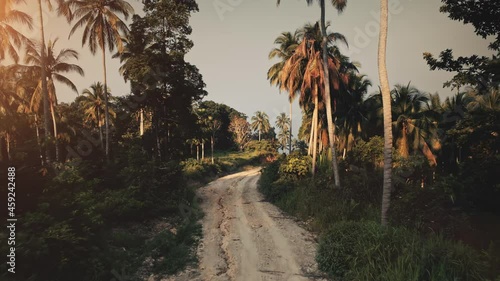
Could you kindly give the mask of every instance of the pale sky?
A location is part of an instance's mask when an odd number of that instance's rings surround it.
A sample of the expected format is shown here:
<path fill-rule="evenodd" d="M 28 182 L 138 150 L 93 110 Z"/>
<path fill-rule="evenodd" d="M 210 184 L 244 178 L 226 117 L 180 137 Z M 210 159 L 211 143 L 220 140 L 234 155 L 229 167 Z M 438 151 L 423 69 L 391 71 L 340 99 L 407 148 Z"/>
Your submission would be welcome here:
<path fill-rule="evenodd" d="M 266 76 L 267 71 L 274 62 L 268 60 L 268 53 L 273 47 L 273 41 L 281 32 L 288 31 L 292 32 L 306 23 L 318 21 L 320 14 L 319 5 L 306 6 L 306 0 L 283 0 L 278 8 L 275 0 L 198 0 L 200 11 L 191 17 L 194 47 L 186 57 L 187 61 L 197 66 L 203 76 L 208 94 L 206 99 L 226 104 L 251 116 L 258 110 L 268 113 L 273 123 L 279 112 L 288 112 L 289 105 L 286 93 L 279 94 L 278 89 L 270 86 Z M 446 14 L 439 13 L 440 0 L 390 0 L 391 21 L 389 26 L 388 53 L 387 60 L 390 85 L 399 83 L 406 84 L 410 81 L 420 90 L 431 93 L 439 92 L 443 99 L 451 94 L 450 89 L 442 89 L 442 84 L 453 75 L 442 71 L 430 71 L 422 57 L 422 52 L 430 52 L 436 55 L 445 48 L 452 48 L 455 55 L 491 55 L 487 47 L 488 41 L 475 35 L 473 27 L 449 19 Z M 344 12 L 339 16 L 332 6 L 327 5 L 327 20 L 332 21 L 332 30 L 344 34 L 349 42 L 350 49 L 343 48 L 345 54 L 349 54 L 352 60 L 361 63 L 360 73 L 367 75 L 375 87 L 379 84 L 377 66 L 378 24 L 379 0 L 350 0 Z M 101 52 L 92 57 L 88 48 L 81 46 L 81 31 L 75 33 L 71 39 L 67 39 L 71 27 L 63 18 L 55 18 L 53 13 L 46 12 L 44 21 L 47 27 L 46 40 L 60 37 L 56 49 L 73 48 L 80 53 L 79 65 L 85 70 L 85 77 L 69 75 L 80 91 L 90 86 L 93 82 L 102 80 Z M 119 61 L 108 54 L 108 83 L 113 95 L 122 95 L 129 92 L 129 87 L 118 73 Z M 72 102 L 77 95 L 68 88 L 60 84 L 57 91 L 60 102 Z M 31 6 L 19 6 L 21 10 L 29 11 L 38 25 L 36 0 L 26 0 Z M 294 104 L 294 136 L 300 123 L 299 106 Z M 138 0 L 129 0 L 138 13 L 142 13 L 142 3 Z M 37 38 L 39 33 L 33 30 L 32 37 Z"/>

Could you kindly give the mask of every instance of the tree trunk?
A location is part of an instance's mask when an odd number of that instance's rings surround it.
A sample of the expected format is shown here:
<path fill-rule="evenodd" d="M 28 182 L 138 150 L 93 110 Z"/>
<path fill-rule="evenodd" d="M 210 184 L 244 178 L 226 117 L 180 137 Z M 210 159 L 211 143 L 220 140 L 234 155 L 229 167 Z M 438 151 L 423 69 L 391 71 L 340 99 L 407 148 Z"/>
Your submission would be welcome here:
<path fill-rule="evenodd" d="M 313 160 L 312 161 L 312 173 L 314 177 L 316 170 L 317 149 L 318 137 L 318 96 L 316 95 L 314 99 L 315 109 L 314 108 L 313 119 L 313 131 L 311 132 L 313 136 L 312 149 Z"/>
<path fill-rule="evenodd" d="M 391 102 L 390 89 L 386 64 L 386 53 L 388 30 L 388 0 L 381 0 L 380 27 L 378 54 L 378 68 L 381 87 L 383 106 L 384 132 L 384 162 L 383 191 L 381 213 L 381 225 L 387 225 L 388 221 L 387 215 L 390 204 L 390 200 L 392 184 L 392 142 L 393 137 L 392 132 L 392 121 Z"/>
<path fill-rule="evenodd" d="M 197 144 L 196 147 L 197 150 L 196 155 L 197 158 L 196 158 L 198 162 L 200 159 L 199 155 L 200 153 L 199 144 Z"/>
<path fill-rule="evenodd" d="M 7 131 L 5 135 L 6 149 L 6 153 L 7 151 L 6 157 L 7 161 L 10 161 L 11 158 L 12 160 L 10 147 L 11 139 L 10 135 Z"/>
<path fill-rule="evenodd" d="M 104 34 L 101 30 L 101 35 L 100 33 L 101 39 L 102 59 L 103 69 L 104 87 L 105 109 L 105 151 L 106 159 L 109 160 L 109 109 L 107 87 L 107 83 L 106 62 L 106 54 L 104 40 Z"/>
<path fill-rule="evenodd" d="M 211 163 L 214 164 L 214 136 L 211 136 Z"/>
<path fill-rule="evenodd" d="M 405 158 L 405 159 L 409 157 L 409 150 L 408 143 L 407 130 L 406 125 L 403 125 L 402 134 L 402 136 L 399 142 L 399 152 L 402 157 Z"/>
<path fill-rule="evenodd" d="M 308 155 L 312 155 L 313 138 L 314 126 L 314 114 L 313 112 L 313 117 L 311 122 L 311 126 L 309 140 L 308 151 Z"/>
<path fill-rule="evenodd" d="M 143 136 L 144 132 L 144 111 L 141 107 L 140 112 L 140 136 Z"/>
<path fill-rule="evenodd" d="M 102 125 L 101 116 L 99 108 L 98 107 L 97 114 L 97 118 L 98 126 L 100 141 L 101 149 L 104 150 L 103 134 L 102 129 Z"/>
<path fill-rule="evenodd" d="M 290 102 L 290 120 L 289 137 L 289 154 L 291 154 L 292 150 L 292 106 L 293 104 L 291 99 Z"/>
<path fill-rule="evenodd" d="M 201 154 L 201 160 L 203 161 L 205 157 L 205 150 L 204 141 L 202 141 L 201 144 L 201 151 L 202 149 Z"/>
<path fill-rule="evenodd" d="M 40 135 L 38 123 L 38 118 L 35 112 L 34 118 L 35 122 L 35 126 L 37 141 L 38 146 L 39 150 L 39 155 L 42 167 L 44 164 L 44 160 L 42 147 L 40 137 Z"/>
<path fill-rule="evenodd" d="M 57 136 L 58 136 L 57 130 L 57 126 L 55 112 L 54 106 L 51 102 L 50 107 L 50 109 L 52 117 L 53 127 L 54 138 L 55 152 L 55 157 L 54 161 L 57 162 L 59 161 L 59 148 Z"/>
<path fill-rule="evenodd" d="M 327 44 L 328 42 L 326 30 L 325 15 L 325 0 L 321 0 L 321 30 L 323 38 L 322 46 L 323 64 L 324 71 L 325 77 L 325 100 L 327 117 L 328 127 L 329 142 L 331 150 L 332 156 L 332 166 L 334 177 L 334 182 L 336 187 L 340 187 L 339 171 L 335 148 L 334 143 L 334 128 L 332 112 L 331 103 L 330 83 L 330 79 L 328 65 Z"/>
<path fill-rule="evenodd" d="M 46 56 L 45 52 L 46 52 L 44 31 L 43 18 L 42 5 L 41 0 L 38 0 L 39 11 L 40 23 L 41 45 L 41 70 L 42 98 L 43 102 L 44 122 L 44 129 L 45 139 L 46 147 L 45 145 L 46 164 L 50 165 L 51 161 L 50 150 L 48 143 L 50 138 L 50 127 L 49 102 L 47 82 L 46 71 Z"/>
<path fill-rule="evenodd" d="M 261 130 L 260 129 L 258 130 L 259 134 L 259 141 L 261 141 Z"/>

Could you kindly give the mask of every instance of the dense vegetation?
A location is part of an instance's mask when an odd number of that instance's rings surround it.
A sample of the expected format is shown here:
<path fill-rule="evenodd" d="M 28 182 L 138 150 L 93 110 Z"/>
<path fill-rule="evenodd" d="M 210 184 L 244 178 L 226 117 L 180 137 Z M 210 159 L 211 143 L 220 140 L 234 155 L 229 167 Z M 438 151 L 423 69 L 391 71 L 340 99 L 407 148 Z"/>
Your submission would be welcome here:
<path fill-rule="evenodd" d="M 308 24 L 294 32 L 283 32 L 275 41 L 277 47 L 270 52 L 270 58 L 280 58 L 268 71 L 268 78 L 272 84 L 290 93 L 290 101 L 297 95 L 302 109 L 302 123 L 299 133 L 299 140 L 309 144 L 307 150 L 298 144 L 289 156 L 282 156 L 263 171 L 259 187 L 268 200 L 276 204 L 285 211 L 306 221 L 311 229 L 321 234 L 317 257 L 320 268 L 336 280 L 500 280 L 500 241 L 499 206 L 500 192 L 497 174 L 499 163 L 499 134 L 500 92 L 498 76 L 498 54 L 491 58 L 474 56 L 454 58 L 450 49 L 442 52 L 437 60 L 428 52 L 423 55 L 432 70 L 440 69 L 459 73 L 443 85 L 457 89 L 457 94 L 442 101 L 438 94 L 428 94 L 411 85 L 395 85 L 390 92 L 391 129 L 392 165 L 392 183 L 389 190 L 389 197 L 384 196 L 387 155 L 384 146 L 384 133 L 387 142 L 384 117 L 383 89 L 369 95 L 368 90 L 372 83 L 365 75 L 360 75 L 354 63 L 339 52 L 335 41 L 346 43 L 342 34 L 332 32 L 328 33 L 327 56 L 329 71 L 337 73 L 330 80 L 333 97 L 336 150 L 342 152 L 337 159 L 332 159 L 326 107 L 328 93 L 322 84 L 328 83 L 325 72 L 319 67 L 321 60 L 318 54 L 325 41 L 318 24 L 313 26 Z M 499 31 L 495 14 L 499 5 L 494 1 L 464 1 L 460 2 L 443 0 L 442 12 L 448 13 L 451 19 L 472 23 L 480 36 L 497 35 L 489 49 L 498 51 Z M 341 185 L 335 174 L 335 160 L 339 161 Z M 337 6 L 347 1 L 331 1 Z M 318 1 L 324 9 L 324 1 Z"/>
<path fill-rule="evenodd" d="M 457 74 L 444 84 L 458 92 L 442 101 L 439 95 L 425 93 L 410 83 L 368 94 L 373 81 L 359 73 L 358 64 L 340 52 L 337 43 L 348 43 L 343 35 L 332 31 L 325 19 L 326 0 L 318 0 L 322 12 L 320 21 L 278 36 L 269 57 L 278 60 L 267 72 L 270 83 L 289 93 L 289 102 L 299 101 L 303 121 L 294 140 L 290 115 L 281 112 L 273 127 L 266 112 L 258 111 L 250 118 L 232 107 L 203 99 L 208 95 L 200 70 L 184 59 L 192 46 L 190 16 L 199 10 L 195 0 L 143 0 L 143 15 L 137 15 L 127 1 L 68 0 L 38 1 L 39 12 L 51 10 L 70 22 L 69 36 L 83 28 L 82 47 L 89 48 L 92 54 L 102 53 L 103 81 L 88 81 L 88 89 L 79 90 L 65 75 L 73 72 L 83 76 L 86 70 L 78 66 L 79 52 L 59 47 L 56 39 L 46 42 L 42 17 L 38 24 L 28 15 L 15 9 L 23 0 L 0 1 L 0 168 L 3 177 L 9 166 L 16 168 L 16 275 L 8 274 L 9 263 L 0 264 L 2 280 L 58 281 L 108 280 L 173 274 L 196 262 L 194 250 L 201 235 L 196 188 L 214 178 L 251 165 L 270 163 L 264 170 L 258 187 L 268 200 L 305 221 L 311 229 L 321 234 L 317 258 L 320 268 L 336 280 L 500 280 L 500 185 L 496 174 L 500 165 L 500 122 L 499 53 L 490 57 L 454 57 L 450 48 L 435 58 L 431 53 L 422 54 L 431 70 L 444 70 Z M 455 20 L 473 24 L 477 35 L 493 39 L 490 50 L 500 52 L 497 1 L 443 0 L 442 11 Z M 130 95 L 116 97 L 107 86 L 107 71 L 118 71 L 130 85 Z M 72 103 L 57 103 L 59 85 L 81 94 Z M 41 38 L 26 38 L 15 26 L 39 27 Z M 106 59 L 110 53 L 122 63 L 120 69 L 106 69 Z M 0 252 L 9 253 L 6 232 L 0 232 Z M 340 13 L 348 1 L 330 1 Z M 133 19 L 129 27 L 123 20 Z"/>

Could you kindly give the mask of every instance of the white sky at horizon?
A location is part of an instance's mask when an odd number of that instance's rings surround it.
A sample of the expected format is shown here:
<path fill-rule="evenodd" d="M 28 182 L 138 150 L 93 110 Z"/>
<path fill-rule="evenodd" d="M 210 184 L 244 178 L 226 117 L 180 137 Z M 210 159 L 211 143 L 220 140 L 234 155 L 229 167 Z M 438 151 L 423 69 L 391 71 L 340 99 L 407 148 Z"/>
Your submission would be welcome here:
<path fill-rule="evenodd" d="M 268 61 L 268 53 L 274 46 L 273 41 L 281 32 L 288 31 L 292 32 L 309 22 L 313 23 L 319 19 L 320 10 L 317 4 L 308 7 L 304 0 L 283 0 L 278 8 L 275 0 L 197 0 L 201 12 L 194 13 L 191 19 L 194 47 L 186 56 L 187 61 L 197 66 L 203 76 L 208 94 L 205 99 L 227 104 L 251 117 L 257 109 L 266 112 L 270 117 L 273 125 L 276 116 L 281 112 L 289 112 L 287 93 L 279 94 L 277 87 L 271 87 L 266 77 L 267 71 L 274 61 Z M 453 49 L 455 55 L 492 55 L 487 48 L 489 41 L 475 35 L 473 27 L 450 19 L 439 11 L 441 0 L 390 0 L 395 14 L 391 15 L 387 55 L 388 74 L 391 85 L 411 83 L 424 92 L 439 93 L 442 99 L 451 95 L 451 90 L 442 88 L 443 83 L 451 78 L 452 74 L 441 71 L 430 71 L 421 54 L 428 51 L 435 55 L 448 48 Z M 376 88 L 378 84 L 377 56 L 379 0 L 357 1 L 350 0 L 344 12 L 340 15 L 328 4 L 327 19 L 333 23 L 331 30 L 345 34 L 351 49 L 343 49 L 345 54 L 350 54 L 352 60 L 361 63 L 360 74 L 366 74 Z M 55 14 L 45 12 L 46 40 L 60 37 L 55 49 L 72 48 L 80 52 L 80 60 L 76 62 L 85 70 L 85 78 L 75 74 L 68 75 L 80 92 L 94 82 L 102 80 L 102 64 L 100 51 L 93 57 L 86 46 L 81 47 L 81 31 L 76 32 L 69 41 L 68 36 L 71 26 L 63 18 L 53 18 Z M 118 73 L 120 63 L 108 53 L 108 83 L 114 96 L 129 93 L 129 87 Z M 31 37 L 38 38 L 38 21 L 36 0 L 27 0 L 31 5 L 22 5 L 17 8 L 28 12 L 35 20 L 35 29 L 31 33 Z M 78 95 L 63 85 L 58 85 L 57 92 L 60 102 L 71 102 Z M 301 120 L 299 108 L 295 103 L 293 120 L 295 137 Z M 142 14 L 142 3 L 138 0 L 129 0 L 137 13 Z M 226 11 L 216 10 L 225 7 Z"/>

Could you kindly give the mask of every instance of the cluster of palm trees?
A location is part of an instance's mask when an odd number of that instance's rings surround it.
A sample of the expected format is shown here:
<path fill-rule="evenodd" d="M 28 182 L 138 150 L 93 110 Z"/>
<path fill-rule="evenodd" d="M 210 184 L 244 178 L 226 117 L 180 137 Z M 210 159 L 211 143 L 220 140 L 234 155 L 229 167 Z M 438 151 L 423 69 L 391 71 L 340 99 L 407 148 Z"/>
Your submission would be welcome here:
<path fill-rule="evenodd" d="M 34 115 L 34 123 L 38 124 L 39 114 L 43 112 L 45 144 L 53 138 L 55 145 L 55 159 L 59 160 L 59 154 L 57 142 L 58 137 L 55 107 L 57 103 L 55 81 L 69 86 L 73 91 L 78 92 L 76 86 L 63 74 L 74 72 L 83 75 L 83 70 L 78 65 L 67 62 L 71 59 L 78 59 L 78 53 L 71 49 L 62 49 L 58 53 L 54 50 L 57 39 L 46 43 L 43 22 L 43 10 L 42 1 L 38 0 L 39 24 L 41 38 L 34 40 L 29 39 L 13 27 L 13 23 L 21 24 L 31 29 L 33 28 L 33 19 L 27 14 L 15 9 L 14 6 L 26 1 L 22 0 L 5 0 L 0 3 L 0 61 L 7 57 L 13 59 L 16 64 L 15 69 L 18 76 L 20 72 L 24 79 L 32 79 L 38 83 L 33 87 L 22 81 L 19 77 L 11 77 L 9 81 L 16 81 L 16 85 L 9 85 L 18 89 L 13 92 L 21 90 L 24 99 L 30 102 L 20 102 L 26 105 L 24 110 Z M 71 0 L 45 0 L 48 11 L 56 10 L 59 16 L 64 16 L 69 23 L 74 23 L 69 33 L 69 38 L 78 30 L 83 27 L 82 46 L 88 45 L 91 53 L 95 54 L 98 50 L 102 50 L 102 61 L 104 73 L 102 85 L 96 84 L 91 87 L 92 92 L 83 91 L 95 103 L 99 110 L 95 109 L 93 114 L 89 108 L 88 116 L 97 119 L 98 126 L 102 125 L 102 116 L 104 116 L 105 132 L 105 154 L 109 156 L 109 135 L 110 111 L 108 107 L 109 99 L 109 94 L 103 94 L 107 88 L 106 67 L 106 50 L 113 51 L 116 47 L 119 52 L 123 51 L 123 38 L 128 32 L 128 27 L 119 16 L 123 16 L 126 20 L 133 12 L 133 7 L 125 0 L 85 0 L 81 1 Z M 26 52 L 24 56 L 25 66 L 17 66 L 20 56 L 18 52 L 24 45 Z M 50 164 L 52 156 L 50 152 L 45 152 L 45 163 Z M 11 99 L 16 100 L 21 96 L 10 94 Z M 100 98 L 104 99 L 104 110 L 101 109 L 102 103 Z M 51 126 L 53 130 L 53 137 L 50 133 Z M 92 98 L 90 93 L 97 95 Z M 37 136 L 39 131 L 36 124 Z M 3 108 L 8 104 L 2 104 Z"/>

